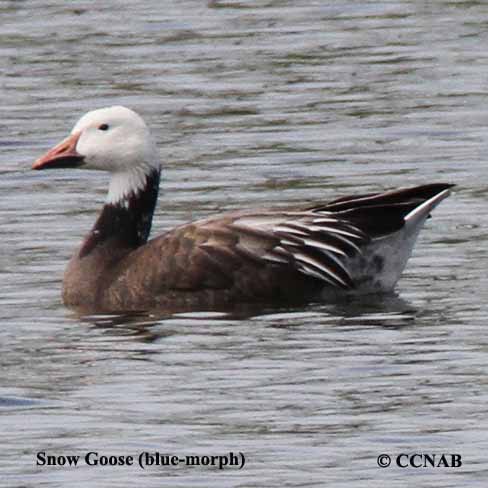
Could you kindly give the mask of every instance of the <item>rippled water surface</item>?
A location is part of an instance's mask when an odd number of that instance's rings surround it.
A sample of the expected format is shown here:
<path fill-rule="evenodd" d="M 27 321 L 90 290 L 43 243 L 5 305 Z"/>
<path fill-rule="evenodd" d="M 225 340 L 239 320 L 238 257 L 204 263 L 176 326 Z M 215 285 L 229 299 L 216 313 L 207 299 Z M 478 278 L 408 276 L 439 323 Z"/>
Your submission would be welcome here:
<path fill-rule="evenodd" d="M 108 2 L 0 1 L 0 279 L 0 424 L 2 436 L 0 479 L 5 486 L 224 487 L 422 486 L 427 487 L 487 486 L 488 468 L 487 210 L 488 161 L 488 3 L 473 1 L 310 1 L 140 1 Z M 62 273 L 68 258 L 94 220 L 106 192 L 107 176 L 89 171 L 30 172 L 31 161 L 68 133 L 75 120 L 90 108 L 123 103 L 141 112 L 154 131 L 164 163 L 162 192 L 153 229 L 158 232 L 191 219 L 234 208 L 309 201 L 433 181 L 449 181 L 459 186 L 428 222 L 394 296 L 339 304 L 316 304 L 294 309 L 240 310 L 234 314 L 198 313 L 167 316 L 79 317 L 63 306 L 60 297 Z M 59 456 L 94 451 L 109 455 L 135 455 L 145 451 L 179 455 L 243 452 L 247 463 L 241 470 L 203 467 L 89 467 L 82 461 L 77 468 L 36 466 L 37 452 Z M 402 453 L 461 454 L 460 468 L 398 468 L 394 457 Z M 376 458 L 383 453 L 393 456 L 392 467 L 379 469 Z"/>

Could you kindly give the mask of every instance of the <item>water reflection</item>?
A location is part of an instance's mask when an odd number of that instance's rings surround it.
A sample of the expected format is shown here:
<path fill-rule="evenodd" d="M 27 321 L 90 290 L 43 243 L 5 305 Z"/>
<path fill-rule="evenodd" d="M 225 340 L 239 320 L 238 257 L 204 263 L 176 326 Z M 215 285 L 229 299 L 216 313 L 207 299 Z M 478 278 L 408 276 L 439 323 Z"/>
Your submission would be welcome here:
<path fill-rule="evenodd" d="M 176 311 L 139 312 L 85 315 L 76 313 L 67 316 L 72 320 L 90 325 L 111 335 L 116 335 L 146 342 L 156 341 L 192 329 L 206 328 L 219 325 L 238 326 L 240 322 L 250 320 L 263 322 L 272 327 L 298 328 L 304 325 L 304 319 L 311 316 L 317 324 L 326 327 L 374 327 L 399 328 L 415 325 L 417 311 L 413 304 L 394 293 L 385 295 L 378 295 L 362 297 L 351 297 L 329 304 L 301 304 L 294 307 L 251 304 L 243 304 L 219 311 L 184 312 Z"/>
<path fill-rule="evenodd" d="M 24 407 L 24 408 L 37 406 L 43 403 L 42 401 L 26 398 L 7 396 L 2 395 L 0 398 L 0 409 L 9 408 L 15 408 Z"/>

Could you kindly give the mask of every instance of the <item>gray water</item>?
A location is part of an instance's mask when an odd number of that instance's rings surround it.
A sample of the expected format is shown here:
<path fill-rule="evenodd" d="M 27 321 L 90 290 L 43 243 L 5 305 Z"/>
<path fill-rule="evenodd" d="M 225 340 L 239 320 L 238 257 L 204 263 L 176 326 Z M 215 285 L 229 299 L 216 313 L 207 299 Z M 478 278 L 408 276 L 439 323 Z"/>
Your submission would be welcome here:
<path fill-rule="evenodd" d="M 473 1 L 217 1 L 107 2 L 0 1 L 0 352 L 1 375 L 0 390 L 0 484 L 10 487 L 284 487 L 363 486 L 485 487 L 488 471 L 487 207 L 488 161 L 488 3 Z M 167 316 L 78 316 L 63 306 L 60 295 L 63 267 L 94 220 L 105 196 L 107 176 L 87 171 L 30 172 L 31 161 L 66 135 L 78 117 L 92 108 L 122 103 L 139 111 L 153 129 L 164 163 L 162 192 L 153 228 L 155 233 L 200 216 L 236 208 L 331 199 L 343 195 L 442 180 L 459 185 L 428 222 L 394 296 L 340 304 L 312 304 L 302 308 L 246 311 L 234 314 L 198 313 Z M 144 451 L 175 455 L 244 453 L 246 466 L 222 469 L 201 466 L 97 467 L 37 466 L 37 452 L 53 455 L 138 455 Z M 395 457 L 402 453 L 461 454 L 462 467 L 399 468 Z M 390 468 L 378 468 L 377 457 L 384 453 L 393 457 Z"/>

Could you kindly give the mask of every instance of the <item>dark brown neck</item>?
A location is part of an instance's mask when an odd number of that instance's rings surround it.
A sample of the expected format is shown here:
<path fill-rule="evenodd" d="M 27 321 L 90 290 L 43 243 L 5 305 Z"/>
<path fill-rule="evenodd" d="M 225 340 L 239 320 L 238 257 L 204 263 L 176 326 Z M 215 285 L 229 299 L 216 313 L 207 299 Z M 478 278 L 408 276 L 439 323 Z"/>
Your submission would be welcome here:
<path fill-rule="evenodd" d="M 147 175 L 145 186 L 140 190 L 131 193 L 122 200 L 116 203 L 106 203 L 94 226 L 87 237 L 79 253 L 80 259 L 92 252 L 99 246 L 110 240 L 119 248 L 134 249 L 146 243 L 150 233 L 153 215 L 158 196 L 160 176 L 159 170 L 154 170 Z"/>

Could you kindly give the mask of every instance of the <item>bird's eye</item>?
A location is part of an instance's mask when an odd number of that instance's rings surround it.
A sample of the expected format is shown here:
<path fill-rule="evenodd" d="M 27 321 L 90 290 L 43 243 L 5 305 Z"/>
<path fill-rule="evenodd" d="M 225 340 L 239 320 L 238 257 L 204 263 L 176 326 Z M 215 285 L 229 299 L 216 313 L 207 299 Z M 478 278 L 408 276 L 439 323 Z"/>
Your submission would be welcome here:
<path fill-rule="evenodd" d="M 103 131 L 107 131 L 109 128 L 108 124 L 104 124 L 106 123 L 102 124 L 98 127 L 98 129 Z"/>

